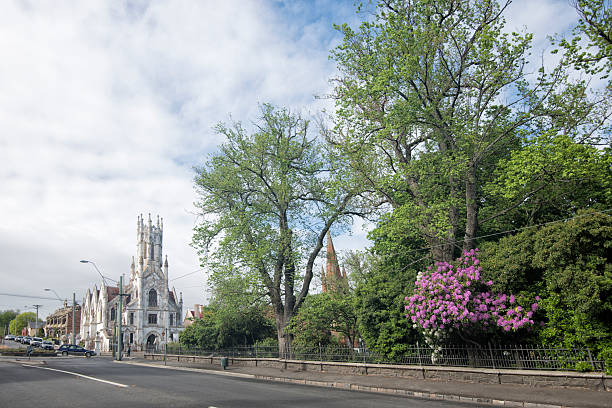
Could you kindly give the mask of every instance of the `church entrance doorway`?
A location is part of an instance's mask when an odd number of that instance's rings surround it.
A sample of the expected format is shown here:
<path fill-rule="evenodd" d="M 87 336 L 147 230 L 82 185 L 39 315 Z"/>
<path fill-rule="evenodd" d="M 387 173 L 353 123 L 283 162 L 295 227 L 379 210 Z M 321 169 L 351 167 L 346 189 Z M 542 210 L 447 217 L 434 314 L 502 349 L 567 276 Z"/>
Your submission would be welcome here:
<path fill-rule="evenodd" d="M 146 345 L 147 351 L 152 352 L 154 352 L 156 348 L 157 344 L 157 337 L 154 335 L 156 334 L 150 334 L 147 338 Z"/>

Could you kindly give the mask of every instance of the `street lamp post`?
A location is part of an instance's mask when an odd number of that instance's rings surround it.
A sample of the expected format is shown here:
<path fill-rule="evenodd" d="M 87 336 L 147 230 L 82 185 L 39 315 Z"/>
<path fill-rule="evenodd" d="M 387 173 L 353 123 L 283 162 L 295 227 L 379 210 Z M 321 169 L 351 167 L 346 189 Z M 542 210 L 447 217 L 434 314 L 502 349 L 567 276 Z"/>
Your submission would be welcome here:
<path fill-rule="evenodd" d="M 97 266 L 93 261 L 85 260 L 80 260 L 81 263 L 87 263 L 91 264 L 102 278 L 103 281 L 106 285 L 106 279 L 116 283 L 118 282 L 114 280 L 103 275 L 100 271 Z"/>

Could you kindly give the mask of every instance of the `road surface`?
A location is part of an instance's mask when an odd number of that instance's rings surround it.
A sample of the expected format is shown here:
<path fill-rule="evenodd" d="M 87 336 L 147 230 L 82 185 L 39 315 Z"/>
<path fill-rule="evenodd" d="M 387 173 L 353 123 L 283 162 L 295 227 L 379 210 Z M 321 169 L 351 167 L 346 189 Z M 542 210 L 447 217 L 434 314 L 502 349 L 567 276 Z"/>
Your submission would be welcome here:
<path fill-rule="evenodd" d="M 352 408 L 369 407 L 476 407 L 476 405 L 453 402 L 435 401 L 370 393 L 270 382 L 206 373 L 172 370 L 156 367 L 147 367 L 116 363 L 108 358 L 59 357 L 43 360 L 34 358 L 30 361 L 11 362 L 0 359 L 0 407 L 36 406 L 47 407 L 114 407 L 213 407 L 217 408 L 330 407 L 348 407 Z"/>

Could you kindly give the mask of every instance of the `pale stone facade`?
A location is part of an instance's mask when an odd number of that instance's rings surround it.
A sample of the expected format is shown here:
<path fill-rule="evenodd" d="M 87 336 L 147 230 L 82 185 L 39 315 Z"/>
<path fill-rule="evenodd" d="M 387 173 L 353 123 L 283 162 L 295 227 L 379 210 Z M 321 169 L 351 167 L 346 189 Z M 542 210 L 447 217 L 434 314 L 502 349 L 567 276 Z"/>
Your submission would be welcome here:
<path fill-rule="evenodd" d="M 141 350 L 149 346 L 159 346 L 177 340 L 182 327 L 182 310 L 183 306 L 182 293 L 179 301 L 174 289 L 170 291 L 168 285 L 168 260 L 162 261 L 163 222 L 157 219 L 157 225 L 152 224 L 150 214 L 147 224 L 140 215 L 137 224 L 137 265 L 133 256 L 129 281 L 123 284 L 123 303 L 121 312 L 123 345 L 124 350 L 129 346 L 134 350 Z M 119 287 L 108 286 L 103 282 L 101 288 L 95 287 L 87 292 L 83 301 L 80 336 L 86 347 L 100 351 L 111 351 L 112 340 L 118 317 L 119 299 Z"/>

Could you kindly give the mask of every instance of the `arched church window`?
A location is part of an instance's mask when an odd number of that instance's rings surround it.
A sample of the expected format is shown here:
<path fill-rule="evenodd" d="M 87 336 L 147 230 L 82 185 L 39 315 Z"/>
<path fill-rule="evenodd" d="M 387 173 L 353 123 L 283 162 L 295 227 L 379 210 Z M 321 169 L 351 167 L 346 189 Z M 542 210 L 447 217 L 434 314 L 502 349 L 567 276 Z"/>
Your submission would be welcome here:
<path fill-rule="evenodd" d="M 116 312 L 115 308 L 112 308 L 111 311 L 110 316 L 110 320 L 113 321 L 115 320 L 116 316 Z"/>
<path fill-rule="evenodd" d="M 174 325 L 174 314 L 172 313 L 170 313 L 169 318 L 169 325 L 172 326 Z"/>
<path fill-rule="evenodd" d="M 149 291 L 148 298 L 148 305 L 151 306 L 156 307 L 157 305 L 157 293 L 154 288 Z"/>

